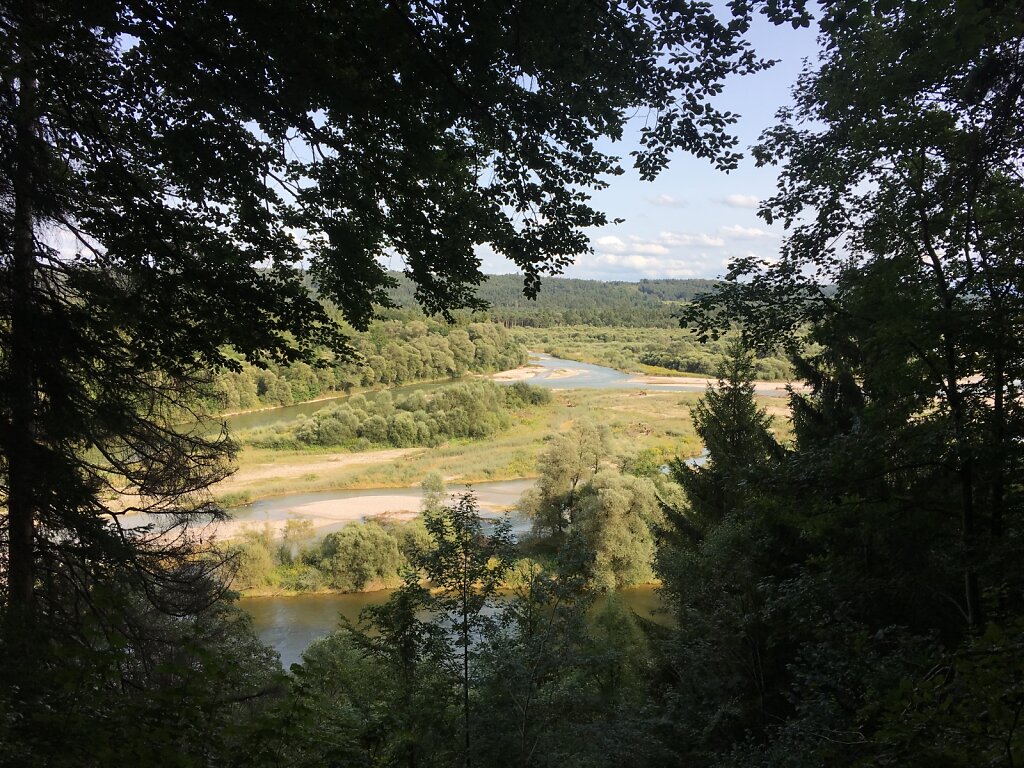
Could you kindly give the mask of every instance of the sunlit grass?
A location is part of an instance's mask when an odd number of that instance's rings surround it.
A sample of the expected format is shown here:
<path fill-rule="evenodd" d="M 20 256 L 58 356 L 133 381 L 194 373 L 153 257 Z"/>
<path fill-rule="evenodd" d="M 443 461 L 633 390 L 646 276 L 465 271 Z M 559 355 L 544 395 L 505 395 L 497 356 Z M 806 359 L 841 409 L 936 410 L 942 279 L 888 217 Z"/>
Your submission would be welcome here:
<path fill-rule="evenodd" d="M 355 456 L 318 448 L 302 451 L 244 447 L 239 456 L 239 477 L 225 486 L 220 502 L 231 505 L 269 496 L 330 490 L 406 487 L 418 484 L 429 472 L 439 472 L 449 485 L 536 477 L 538 460 L 551 436 L 569 428 L 574 421 L 595 421 L 611 428 L 617 456 L 621 459 L 649 450 L 666 457 L 689 457 L 698 455 L 703 448 L 694 430 L 690 410 L 701 393 L 647 392 L 640 390 L 558 390 L 549 405 L 516 411 L 511 428 L 485 439 L 451 441 L 435 447 L 410 449 L 399 457 L 369 464 L 331 466 L 323 461 L 334 456 Z M 758 397 L 759 403 L 773 415 L 774 427 L 781 440 L 788 436 L 787 403 L 781 397 Z M 315 471 L 299 473 L 294 467 L 318 461 Z M 276 467 L 292 468 L 291 476 L 281 477 L 273 474 Z M 249 474 L 255 479 L 239 483 Z"/>

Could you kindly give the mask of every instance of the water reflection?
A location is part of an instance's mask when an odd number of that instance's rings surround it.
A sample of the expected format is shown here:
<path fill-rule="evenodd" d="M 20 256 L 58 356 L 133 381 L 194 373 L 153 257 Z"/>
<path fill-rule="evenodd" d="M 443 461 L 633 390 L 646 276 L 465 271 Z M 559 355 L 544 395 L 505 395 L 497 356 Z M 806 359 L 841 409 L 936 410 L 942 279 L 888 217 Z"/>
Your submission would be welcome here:
<path fill-rule="evenodd" d="M 262 641 L 277 650 L 285 669 L 300 661 L 302 653 L 315 640 L 328 634 L 339 626 L 340 616 L 357 623 L 361 611 L 368 606 L 384 604 L 392 593 L 390 590 L 376 592 L 349 594 L 319 594 L 288 596 L 250 597 L 241 599 L 238 604 L 252 616 L 255 631 Z M 641 586 L 624 589 L 617 593 L 625 606 L 642 618 L 666 624 L 667 618 L 661 611 L 662 605 L 658 594 L 653 586 Z"/>

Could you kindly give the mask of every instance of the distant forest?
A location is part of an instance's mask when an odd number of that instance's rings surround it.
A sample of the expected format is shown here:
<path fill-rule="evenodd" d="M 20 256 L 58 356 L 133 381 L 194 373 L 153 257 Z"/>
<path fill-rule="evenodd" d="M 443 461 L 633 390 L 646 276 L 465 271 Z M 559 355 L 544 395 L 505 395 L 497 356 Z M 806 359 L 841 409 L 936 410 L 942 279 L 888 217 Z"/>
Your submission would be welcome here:
<path fill-rule="evenodd" d="M 713 292 L 721 281 L 701 279 L 672 279 L 642 280 L 636 283 L 548 277 L 543 280 L 541 290 L 535 300 L 524 298 L 522 275 L 488 275 L 477 290 L 477 297 L 490 306 L 485 312 L 488 319 L 509 327 L 547 327 L 576 325 L 634 327 L 677 327 L 679 304 L 691 301 L 700 294 Z M 400 273 L 390 273 L 399 284 L 389 292 L 390 299 L 403 308 L 415 307 L 414 282 Z"/>

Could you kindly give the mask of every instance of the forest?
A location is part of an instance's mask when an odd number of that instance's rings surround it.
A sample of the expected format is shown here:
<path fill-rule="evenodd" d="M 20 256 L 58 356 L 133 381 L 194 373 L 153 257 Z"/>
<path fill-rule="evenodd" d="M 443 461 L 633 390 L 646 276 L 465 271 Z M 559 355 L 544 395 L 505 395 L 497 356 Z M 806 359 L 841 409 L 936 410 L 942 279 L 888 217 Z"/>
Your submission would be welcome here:
<path fill-rule="evenodd" d="M 718 281 L 697 279 L 661 280 L 643 279 L 634 283 L 551 277 L 544 279 L 538 294 L 532 299 L 523 296 L 521 276 L 515 275 L 487 275 L 476 289 L 476 296 L 487 305 L 481 311 L 488 319 L 509 327 L 547 328 L 558 326 L 600 326 L 678 328 L 676 314 L 680 303 L 690 301 L 699 294 L 713 292 Z M 415 287 L 412 281 L 400 273 L 395 273 L 396 286 L 389 292 L 390 299 L 401 308 L 416 307 Z"/>
<path fill-rule="evenodd" d="M 681 767 L 1021 766 L 1024 753 L 1024 6 L 1014 0 L 661 2 L 335 2 L 175 3 L 19 0 L 0 7 L 0 766 Z M 756 215 L 786 232 L 770 259 L 736 252 L 720 279 L 615 283 L 557 278 L 620 213 L 599 208 L 600 193 L 628 173 L 653 182 L 683 152 L 728 173 L 744 160 L 724 87 L 774 66 L 756 46 L 762 27 L 814 28 L 818 48 L 748 155 L 776 180 Z M 375 591 L 358 617 L 338 617 L 289 665 L 247 608 L 256 594 L 302 602 Z M 529 356 L 528 350 L 616 368 L 619 385 L 586 389 L 581 371 Z M 369 491 L 401 492 L 408 507 L 334 514 L 332 504 L 364 505 Z M 482 275 L 483 247 L 516 265 L 517 276 Z M 640 613 L 628 601 L 638 587 L 656 596 L 658 613 Z"/>
<path fill-rule="evenodd" d="M 225 413 L 298 403 L 359 388 L 398 386 L 420 381 L 457 378 L 468 373 L 494 372 L 514 367 L 526 362 L 526 350 L 502 327 L 488 322 L 468 322 L 458 325 L 451 325 L 416 314 L 406 321 L 381 319 L 371 322 L 365 331 L 351 333 L 350 354 L 340 359 L 324 354 L 312 364 L 302 361 L 273 365 L 257 365 L 239 362 L 236 370 L 223 370 L 211 378 L 206 397 L 207 406 L 214 413 Z"/>

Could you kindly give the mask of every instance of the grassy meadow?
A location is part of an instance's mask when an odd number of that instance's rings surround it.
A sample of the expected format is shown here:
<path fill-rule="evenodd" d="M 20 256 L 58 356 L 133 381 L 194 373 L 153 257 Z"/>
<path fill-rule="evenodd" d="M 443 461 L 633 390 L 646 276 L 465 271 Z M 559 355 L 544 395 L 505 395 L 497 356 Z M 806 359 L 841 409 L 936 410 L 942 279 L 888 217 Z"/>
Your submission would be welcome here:
<path fill-rule="evenodd" d="M 439 472 L 449 485 L 535 477 L 538 457 L 552 437 L 565 431 L 576 421 L 593 421 L 610 427 L 620 465 L 644 454 L 651 462 L 698 455 L 702 447 L 693 427 L 690 409 L 701 394 L 695 393 L 579 389 L 554 391 L 552 401 L 544 406 L 518 410 L 513 416 L 512 426 L 483 440 L 455 439 L 433 447 L 351 452 L 312 447 L 300 450 L 260 448 L 245 444 L 245 433 L 238 436 L 242 445 L 238 458 L 238 471 L 215 489 L 218 501 L 230 506 L 271 496 L 329 490 L 416 486 L 429 472 Z M 784 438 L 788 408 L 783 397 L 758 398 L 773 417 L 776 430 Z"/>

